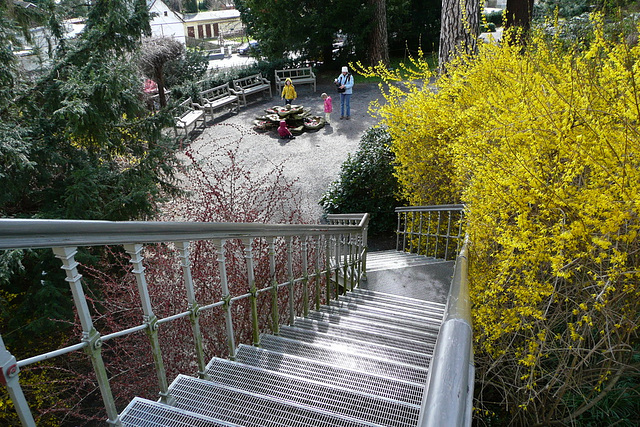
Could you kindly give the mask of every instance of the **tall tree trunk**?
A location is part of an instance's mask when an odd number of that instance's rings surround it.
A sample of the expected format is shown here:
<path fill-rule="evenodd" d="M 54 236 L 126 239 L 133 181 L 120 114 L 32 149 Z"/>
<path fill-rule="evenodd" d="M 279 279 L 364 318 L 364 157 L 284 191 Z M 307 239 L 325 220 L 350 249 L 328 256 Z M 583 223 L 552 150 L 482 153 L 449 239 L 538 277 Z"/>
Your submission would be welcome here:
<path fill-rule="evenodd" d="M 524 44 L 526 35 L 528 34 L 531 24 L 534 0 L 507 0 L 506 17 L 505 30 L 512 28 L 519 31 L 511 41 L 518 44 Z"/>
<path fill-rule="evenodd" d="M 385 0 L 369 0 L 369 3 L 373 6 L 374 12 L 373 21 L 374 23 L 369 42 L 369 57 L 370 65 L 377 65 L 380 61 L 387 67 L 389 64 L 389 59 L 388 40 L 387 29 L 386 6 Z"/>
<path fill-rule="evenodd" d="M 479 5 L 479 0 L 443 0 L 442 4 L 441 25 L 441 29 L 439 45 L 439 66 L 441 74 L 446 72 L 446 64 L 453 58 L 464 53 L 475 54 L 477 50 L 477 40 L 479 25 L 478 17 Z"/>

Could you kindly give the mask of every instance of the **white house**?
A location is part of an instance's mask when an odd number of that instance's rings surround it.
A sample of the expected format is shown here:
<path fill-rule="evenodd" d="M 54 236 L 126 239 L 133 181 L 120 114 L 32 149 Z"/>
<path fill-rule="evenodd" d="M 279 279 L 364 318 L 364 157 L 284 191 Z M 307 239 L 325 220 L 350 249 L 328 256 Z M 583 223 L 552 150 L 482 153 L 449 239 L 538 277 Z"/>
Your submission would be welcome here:
<path fill-rule="evenodd" d="M 243 27 L 240 18 L 240 12 L 234 9 L 203 12 L 195 14 L 185 14 L 184 19 L 187 37 L 199 39 L 210 39 L 219 37 L 222 34 L 230 34 L 238 32 L 242 32 Z"/>
<path fill-rule="evenodd" d="M 184 44 L 186 43 L 185 34 L 185 26 L 184 21 L 181 15 L 173 11 L 161 0 L 148 0 L 147 4 L 152 15 L 151 24 L 152 37 L 172 37 Z"/>

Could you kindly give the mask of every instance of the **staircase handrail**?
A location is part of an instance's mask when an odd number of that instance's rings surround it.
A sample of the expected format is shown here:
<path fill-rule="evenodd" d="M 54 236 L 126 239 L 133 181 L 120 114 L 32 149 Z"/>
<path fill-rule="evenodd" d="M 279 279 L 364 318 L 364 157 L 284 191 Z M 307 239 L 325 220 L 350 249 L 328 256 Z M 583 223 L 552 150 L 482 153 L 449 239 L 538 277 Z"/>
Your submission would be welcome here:
<path fill-rule="evenodd" d="M 303 285 L 305 317 L 308 312 L 309 301 L 307 283 L 310 278 L 326 278 L 327 298 L 333 298 L 330 284 L 333 276 L 337 281 L 339 271 L 350 271 L 352 280 L 361 278 L 365 267 L 367 214 L 348 214 L 342 217 L 337 215 L 333 224 L 288 224 L 137 221 L 123 222 L 80 220 L 25 219 L 0 219 L 0 250 L 39 249 L 52 249 L 56 257 L 60 259 L 73 295 L 73 299 L 83 331 L 80 343 L 18 361 L 7 349 L 0 334 L 0 383 L 6 387 L 23 426 L 35 426 L 35 422 L 21 388 L 19 380 L 20 367 L 83 349 L 91 359 L 110 425 L 121 425 L 100 351 L 104 341 L 144 330 L 150 338 L 159 385 L 161 402 L 170 403 L 172 398 L 167 392 L 167 381 L 158 340 L 158 326 L 163 323 L 190 316 L 192 321 L 199 375 L 206 376 L 198 320 L 199 313 L 219 306 L 225 311 L 228 340 L 231 358 L 235 353 L 230 306 L 234 301 L 247 298 L 251 301 L 254 345 L 258 343 L 258 316 L 255 310 L 255 300 L 260 293 L 274 291 L 285 285 L 292 291 L 295 285 Z M 79 246 L 124 245 L 133 265 L 144 316 L 142 324 L 102 336 L 94 327 L 75 258 Z M 189 307 L 182 312 L 163 318 L 156 317 L 148 294 L 143 263 L 144 253 L 142 245 L 161 242 L 174 243 L 180 256 Z M 217 251 L 221 274 L 222 300 L 201 307 L 195 299 L 189 259 L 190 241 L 212 240 Z M 274 242 L 279 238 L 286 238 L 289 276 L 284 283 L 275 283 L 257 290 L 254 276 L 252 241 L 261 238 L 271 239 L 269 256 L 272 263 Z M 239 239 L 243 242 L 250 292 L 242 295 L 230 296 L 224 271 L 225 258 L 224 241 Z M 291 267 L 291 246 L 294 238 L 301 239 L 302 277 L 294 277 Z M 316 245 L 318 254 L 315 264 L 315 272 L 309 272 L 307 257 L 309 244 Z M 291 322 L 294 316 L 293 297 L 290 293 L 289 316 Z M 316 306 L 321 303 L 316 291 Z M 319 256 L 324 251 L 325 261 Z"/>
<path fill-rule="evenodd" d="M 133 243 L 149 243 L 221 239 L 238 239 L 246 237 L 288 236 L 349 233 L 363 229 L 363 225 L 266 224 L 260 223 L 225 223 L 215 222 L 109 221 L 78 220 L 28 219 L 0 219 L 0 250 L 49 248 L 56 247 L 115 245 Z"/>
<path fill-rule="evenodd" d="M 469 242 L 467 237 L 457 258 L 443 322 L 437 340 L 429 370 L 425 392 L 422 403 L 418 427 L 454 427 L 471 426 L 472 418 L 472 408 L 475 368 L 473 359 L 471 307 L 468 280 L 468 250 Z"/>

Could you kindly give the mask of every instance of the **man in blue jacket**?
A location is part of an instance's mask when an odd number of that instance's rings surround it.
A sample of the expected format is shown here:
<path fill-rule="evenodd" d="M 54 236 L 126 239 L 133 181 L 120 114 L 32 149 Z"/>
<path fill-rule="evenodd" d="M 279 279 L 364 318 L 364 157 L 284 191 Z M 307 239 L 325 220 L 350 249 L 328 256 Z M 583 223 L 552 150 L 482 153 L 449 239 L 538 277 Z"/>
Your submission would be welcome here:
<path fill-rule="evenodd" d="M 354 83 L 354 79 L 352 75 L 348 72 L 348 67 L 344 66 L 341 73 L 335 81 L 335 82 L 338 87 L 338 91 L 340 94 L 341 116 L 340 119 L 350 120 L 350 99 L 352 94 L 352 90 Z"/>

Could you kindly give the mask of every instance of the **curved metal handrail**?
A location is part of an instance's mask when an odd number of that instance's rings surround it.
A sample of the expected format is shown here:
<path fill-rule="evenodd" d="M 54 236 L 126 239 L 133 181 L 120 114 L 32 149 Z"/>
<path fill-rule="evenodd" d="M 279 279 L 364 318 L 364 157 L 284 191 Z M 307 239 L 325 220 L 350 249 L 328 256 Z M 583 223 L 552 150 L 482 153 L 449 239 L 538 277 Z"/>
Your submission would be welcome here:
<path fill-rule="evenodd" d="M 466 237 L 462 248 L 457 258 L 444 318 L 436 344 L 430 367 L 418 425 L 420 427 L 455 427 L 470 426 L 472 419 L 472 405 L 475 369 L 473 359 L 471 309 L 468 282 L 468 251 L 469 241 Z"/>

